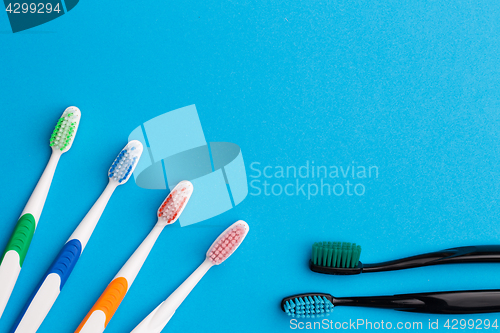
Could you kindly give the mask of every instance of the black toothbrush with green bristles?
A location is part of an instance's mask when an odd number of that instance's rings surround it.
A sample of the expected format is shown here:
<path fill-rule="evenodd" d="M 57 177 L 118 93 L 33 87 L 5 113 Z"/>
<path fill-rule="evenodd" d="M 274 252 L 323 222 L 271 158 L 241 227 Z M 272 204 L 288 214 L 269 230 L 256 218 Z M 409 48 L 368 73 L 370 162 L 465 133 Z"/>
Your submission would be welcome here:
<path fill-rule="evenodd" d="M 487 245 L 458 247 L 409 257 L 395 260 L 372 264 L 364 264 L 359 261 L 362 247 L 354 243 L 330 242 L 318 242 L 313 244 L 312 249 L 312 255 L 309 265 L 312 271 L 325 274 L 338 275 L 353 275 L 363 273 L 390 271 L 435 265 L 461 263 L 485 263 L 500 262 L 500 245 Z"/>

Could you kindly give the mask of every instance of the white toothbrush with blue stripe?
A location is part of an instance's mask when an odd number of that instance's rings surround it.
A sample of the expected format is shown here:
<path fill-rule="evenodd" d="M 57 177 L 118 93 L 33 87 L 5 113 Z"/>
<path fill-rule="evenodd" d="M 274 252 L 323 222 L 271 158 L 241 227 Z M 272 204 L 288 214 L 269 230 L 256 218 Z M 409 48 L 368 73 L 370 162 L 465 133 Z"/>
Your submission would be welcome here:
<path fill-rule="evenodd" d="M 135 140 L 128 143 L 114 161 L 110 168 L 108 173 L 109 181 L 105 189 L 99 198 L 63 247 L 58 255 L 44 276 L 42 280 L 30 298 L 10 331 L 12 333 L 35 333 L 49 312 L 60 293 L 89 240 L 104 210 L 115 189 L 120 185 L 127 182 L 138 162 L 143 150 L 142 144 L 139 141 Z"/>

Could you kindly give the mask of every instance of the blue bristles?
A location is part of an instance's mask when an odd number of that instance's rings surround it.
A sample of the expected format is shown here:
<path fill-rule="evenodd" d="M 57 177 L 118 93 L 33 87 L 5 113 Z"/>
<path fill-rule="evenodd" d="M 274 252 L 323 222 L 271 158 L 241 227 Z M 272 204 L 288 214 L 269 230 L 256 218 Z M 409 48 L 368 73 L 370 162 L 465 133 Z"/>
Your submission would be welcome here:
<path fill-rule="evenodd" d="M 333 304 L 325 297 L 312 295 L 310 296 L 294 298 L 289 300 L 285 302 L 284 308 L 285 312 L 290 316 L 298 318 L 318 318 L 328 316 L 333 309 Z"/>
<path fill-rule="evenodd" d="M 108 173 L 109 177 L 114 179 L 121 183 L 127 180 L 135 165 L 138 159 L 138 156 L 131 156 L 131 151 L 136 149 L 126 150 L 128 149 L 123 149 L 119 154 L 111 166 Z"/>

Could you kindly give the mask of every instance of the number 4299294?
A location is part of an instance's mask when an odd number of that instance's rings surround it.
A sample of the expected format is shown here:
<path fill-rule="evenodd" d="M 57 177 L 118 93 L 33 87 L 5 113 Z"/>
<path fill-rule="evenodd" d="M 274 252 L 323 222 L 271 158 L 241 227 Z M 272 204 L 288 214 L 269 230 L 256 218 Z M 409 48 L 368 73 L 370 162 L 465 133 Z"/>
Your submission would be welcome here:
<path fill-rule="evenodd" d="M 48 14 L 54 12 L 60 13 L 61 11 L 60 7 L 58 2 L 54 7 L 51 3 L 9 3 L 7 7 L 6 6 L 6 11 L 11 14 L 15 14 L 28 13 Z"/>
<path fill-rule="evenodd" d="M 498 325 L 497 320 L 491 321 L 488 319 L 468 319 L 470 320 L 463 319 L 457 320 L 459 319 L 451 319 L 453 320 L 448 319 L 443 326 L 448 329 L 462 329 L 460 330 L 469 329 L 498 329 Z"/>

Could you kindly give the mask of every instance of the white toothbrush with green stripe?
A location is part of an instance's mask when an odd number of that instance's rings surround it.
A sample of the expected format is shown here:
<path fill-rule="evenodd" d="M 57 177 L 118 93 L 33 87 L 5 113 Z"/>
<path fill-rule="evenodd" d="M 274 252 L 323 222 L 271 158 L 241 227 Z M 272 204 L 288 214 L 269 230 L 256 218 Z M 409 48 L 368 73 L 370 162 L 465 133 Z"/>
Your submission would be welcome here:
<path fill-rule="evenodd" d="M 68 107 L 63 114 L 57 123 L 50 139 L 50 145 L 52 149 L 52 153 L 48 163 L 29 200 L 21 214 L 10 239 L 7 244 L 0 261 L 0 317 L 1 317 L 16 283 L 18 277 L 45 203 L 58 162 L 62 154 L 68 151 L 71 147 L 79 125 L 81 116 L 80 110 L 76 107 Z"/>

